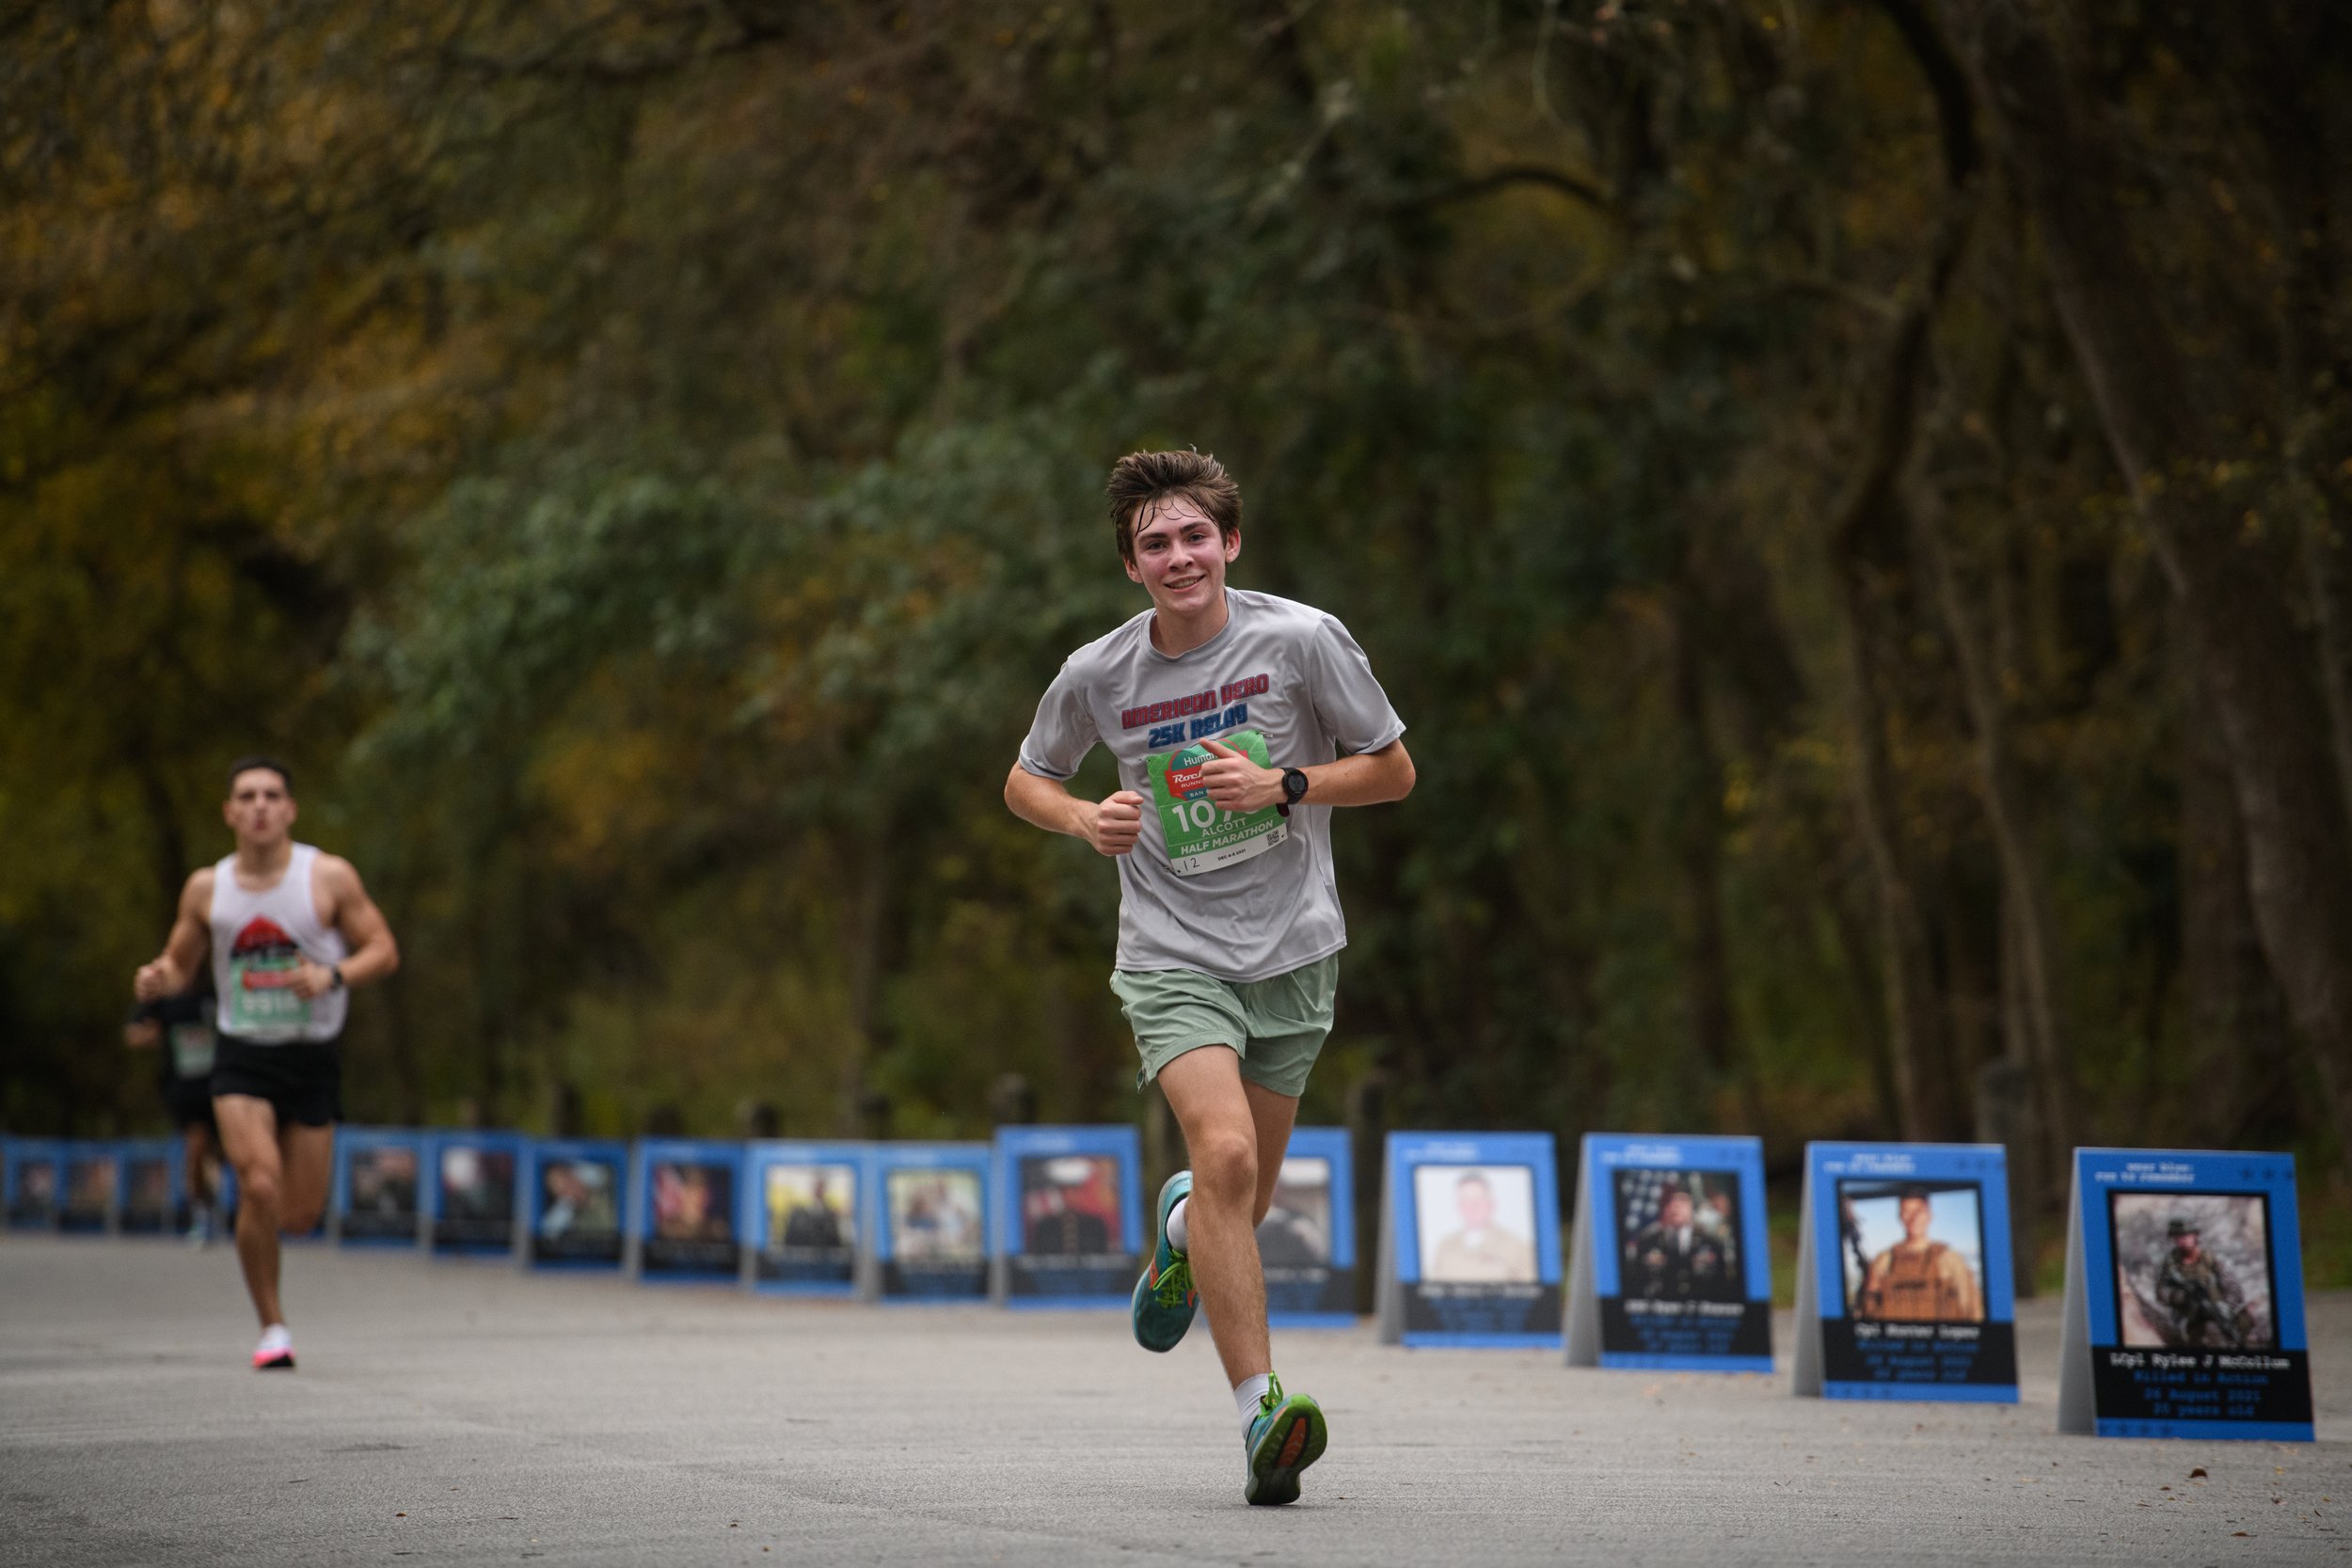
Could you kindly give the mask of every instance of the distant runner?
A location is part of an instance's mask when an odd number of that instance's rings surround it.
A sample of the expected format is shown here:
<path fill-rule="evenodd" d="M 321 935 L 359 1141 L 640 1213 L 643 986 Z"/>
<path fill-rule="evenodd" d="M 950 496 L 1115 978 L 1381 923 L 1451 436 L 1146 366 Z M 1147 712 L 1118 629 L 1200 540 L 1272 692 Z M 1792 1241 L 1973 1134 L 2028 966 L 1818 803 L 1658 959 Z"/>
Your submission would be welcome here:
<path fill-rule="evenodd" d="M 348 989 L 385 977 L 399 967 L 395 939 L 349 863 L 290 837 L 296 812 L 289 770 L 271 759 L 251 757 L 232 765 L 224 816 L 238 840 L 235 853 L 190 875 L 164 953 L 135 973 L 135 994 L 148 1003 L 185 990 L 210 949 L 218 1031 L 211 1090 L 221 1139 L 238 1180 L 237 1246 L 242 1269 L 263 1330 L 252 1362 L 257 1369 L 292 1369 L 295 1356 L 279 1302 L 280 1230 L 300 1235 L 314 1227 L 324 1211 L 341 1102 L 340 1037 L 348 1009 Z"/>
<path fill-rule="evenodd" d="M 1127 575 L 1149 592 L 1152 608 L 1071 656 L 1044 696 L 1005 786 L 1015 815 L 1119 858 L 1122 902 L 1113 990 L 1122 1003 L 1142 1059 L 1137 1086 L 1157 1078 L 1184 1132 L 1194 1168 L 1172 1177 L 1158 1196 L 1158 1244 L 1133 1295 L 1134 1332 L 1147 1350 L 1168 1351 L 1188 1329 L 1201 1296 L 1243 1424 L 1248 1502 L 1282 1505 L 1299 1497 L 1299 1475 L 1327 1447 L 1326 1417 L 1311 1398 L 1284 1392 L 1272 1369 L 1257 1227 L 1267 1213 L 1305 1084 L 1333 1020 L 1338 957 L 1346 941 L 1329 847 L 1330 808 L 1400 800 L 1415 783 L 1399 720 L 1358 645 L 1337 619 L 1304 604 L 1225 586 L 1227 566 L 1241 551 L 1241 493 L 1218 463 L 1195 451 L 1133 453 L 1114 466 L 1108 487 L 1111 519 Z M 1114 752 L 1122 786 L 1099 802 L 1075 799 L 1064 785 L 1098 742 Z"/>
<path fill-rule="evenodd" d="M 157 1051 L 160 1095 L 183 1143 L 183 1179 L 189 1212 L 188 1240 L 192 1245 L 206 1245 L 216 1227 L 215 1165 L 219 1153 L 218 1132 L 212 1102 L 211 1083 L 215 1049 L 215 1001 L 208 974 L 193 990 L 137 1004 L 125 1026 L 125 1043 L 134 1049 Z"/>

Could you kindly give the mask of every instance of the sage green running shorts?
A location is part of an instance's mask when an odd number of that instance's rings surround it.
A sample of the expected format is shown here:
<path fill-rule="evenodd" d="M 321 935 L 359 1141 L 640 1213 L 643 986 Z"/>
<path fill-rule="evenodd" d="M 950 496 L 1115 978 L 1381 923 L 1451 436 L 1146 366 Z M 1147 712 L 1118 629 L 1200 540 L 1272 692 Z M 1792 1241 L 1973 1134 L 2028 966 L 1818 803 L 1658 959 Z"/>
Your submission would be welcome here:
<path fill-rule="evenodd" d="M 1336 953 L 1289 972 L 1257 981 L 1230 981 L 1187 970 L 1114 971 L 1110 983 L 1133 1029 L 1141 1059 L 1137 1088 L 1149 1084 L 1173 1058 L 1204 1046 L 1226 1045 L 1237 1052 L 1243 1077 L 1283 1096 L 1299 1097 L 1333 1022 L 1338 963 Z"/>

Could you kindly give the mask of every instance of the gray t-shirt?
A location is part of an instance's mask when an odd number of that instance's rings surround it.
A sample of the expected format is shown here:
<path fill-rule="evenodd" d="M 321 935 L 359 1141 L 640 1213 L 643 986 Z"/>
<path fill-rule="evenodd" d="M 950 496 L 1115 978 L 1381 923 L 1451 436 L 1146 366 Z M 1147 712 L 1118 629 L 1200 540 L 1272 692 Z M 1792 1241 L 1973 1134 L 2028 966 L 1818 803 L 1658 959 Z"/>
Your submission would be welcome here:
<path fill-rule="evenodd" d="M 1255 832 L 1244 822 L 1227 830 L 1226 837 L 1248 840 L 1212 855 L 1181 857 L 1193 870 L 1182 876 L 1170 862 L 1167 813 L 1182 808 L 1155 787 L 1150 758 L 1171 758 L 1176 765 L 1198 740 L 1261 734 L 1270 767 L 1307 767 L 1385 747 L 1405 732 L 1360 648 L 1337 619 L 1310 606 L 1261 593 L 1228 589 L 1229 624 L 1211 641 L 1174 658 L 1152 647 L 1149 610 L 1070 657 L 1041 701 L 1018 759 L 1023 769 L 1041 777 L 1067 781 L 1098 741 L 1113 750 L 1122 785 L 1147 799 L 1140 838 L 1119 862 L 1122 895 L 1116 967 L 1128 971 L 1186 969 L 1234 981 L 1254 981 L 1294 970 L 1339 951 L 1346 942 L 1329 845 L 1329 809 L 1308 800 L 1279 824 L 1268 812 Z"/>

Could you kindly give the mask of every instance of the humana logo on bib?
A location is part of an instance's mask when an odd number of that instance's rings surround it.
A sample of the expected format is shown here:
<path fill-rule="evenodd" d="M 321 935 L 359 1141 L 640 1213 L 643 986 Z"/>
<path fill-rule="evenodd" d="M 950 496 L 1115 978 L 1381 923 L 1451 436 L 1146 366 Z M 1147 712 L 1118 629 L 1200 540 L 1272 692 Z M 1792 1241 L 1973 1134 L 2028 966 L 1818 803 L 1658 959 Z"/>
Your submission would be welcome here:
<path fill-rule="evenodd" d="M 1164 832 L 1170 868 L 1179 876 L 1190 876 L 1255 858 L 1287 841 L 1288 821 L 1273 806 L 1244 814 L 1222 810 L 1210 800 L 1200 773 L 1215 754 L 1196 743 L 1175 752 L 1148 755 L 1144 761 Z M 1218 738 L 1220 743 L 1244 754 L 1262 767 L 1273 766 L 1262 733 L 1247 729 Z"/>

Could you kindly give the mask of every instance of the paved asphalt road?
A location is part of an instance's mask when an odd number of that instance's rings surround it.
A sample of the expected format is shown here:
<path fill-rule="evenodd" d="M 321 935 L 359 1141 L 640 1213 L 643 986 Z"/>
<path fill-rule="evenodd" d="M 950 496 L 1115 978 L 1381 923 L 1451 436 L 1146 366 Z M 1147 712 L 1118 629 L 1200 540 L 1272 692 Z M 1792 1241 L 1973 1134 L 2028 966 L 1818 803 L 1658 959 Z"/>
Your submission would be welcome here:
<path fill-rule="evenodd" d="M 261 1376 L 244 1365 L 254 1334 L 229 1252 L 190 1253 L 170 1243 L 0 1238 L 0 1564 L 459 1562 L 1191 1564 L 1807 1562 L 2327 1563 L 2352 1550 L 2352 1295 L 2312 1302 L 2322 1441 L 2314 1445 L 2060 1439 L 2054 1428 L 2055 1303 L 2030 1303 L 2020 1347 L 2028 1380 L 2019 1407 L 1831 1404 L 1790 1398 L 1786 1372 L 1731 1377 L 1568 1371 L 1549 1354 L 1383 1350 L 1366 1330 L 1294 1333 L 1277 1341 L 1285 1382 L 1325 1402 L 1334 1443 L 1294 1508 L 1252 1511 L 1240 1501 L 1238 1425 L 1205 1342 L 1156 1358 L 1132 1346 L 1122 1315 L 802 1304 L 311 1246 L 291 1253 L 287 1275 L 302 1370 Z"/>

